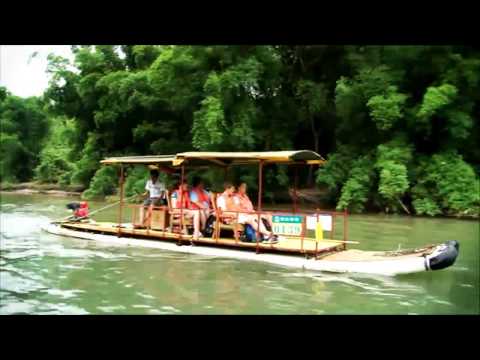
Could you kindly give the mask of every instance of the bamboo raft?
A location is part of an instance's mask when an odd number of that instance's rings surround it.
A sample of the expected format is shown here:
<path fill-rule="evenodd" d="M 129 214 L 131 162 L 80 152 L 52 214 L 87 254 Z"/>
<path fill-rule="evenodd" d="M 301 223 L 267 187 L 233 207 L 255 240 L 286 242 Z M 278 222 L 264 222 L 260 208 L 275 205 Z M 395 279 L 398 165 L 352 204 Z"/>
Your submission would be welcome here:
<path fill-rule="evenodd" d="M 211 237 L 203 236 L 195 239 L 179 230 L 174 231 L 166 219 L 174 213 L 170 208 L 158 208 L 155 216 L 162 220 L 156 226 L 152 226 L 152 218 L 147 226 L 136 226 L 135 211 L 131 222 L 126 224 L 123 220 L 125 207 L 124 193 L 125 171 L 129 166 L 140 165 L 167 168 L 171 174 L 180 169 L 182 183 L 185 178 L 185 168 L 208 168 L 212 166 L 219 166 L 225 169 L 225 175 L 231 165 L 258 165 L 259 175 L 257 210 L 250 214 L 257 216 L 260 224 L 260 216 L 268 214 L 262 208 L 263 167 L 272 164 L 315 166 L 321 165 L 326 161 L 318 154 L 311 151 L 303 150 L 296 151 L 252 152 L 248 153 L 190 152 L 173 155 L 137 156 L 110 158 L 103 160 L 101 164 L 120 166 L 120 194 L 118 222 L 104 222 L 69 220 L 51 223 L 42 229 L 53 234 L 105 242 L 122 246 L 139 246 L 180 252 L 267 262 L 284 266 L 322 271 L 367 273 L 393 276 L 403 274 L 442 269 L 453 265 L 458 255 L 459 245 L 457 241 L 450 241 L 417 249 L 397 251 L 364 251 L 347 248 L 347 244 L 356 243 L 348 240 L 347 212 L 329 212 L 317 210 L 309 213 L 297 211 L 296 181 L 292 191 L 293 199 L 293 208 L 291 213 L 268 211 L 273 217 L 285 218 L 287 225 L 277 226 L 277 232 L 280 236 L 278 243 L 262 243 L 258 239 L 253 243 L 241 241 L 234 226 L 234 237 L 221 236 L 219 210 L 215 208 L 216 230 Z M 335 239 L 335 219 L 343 219 L 342 239 Z M 323 231 L 318 232 L 318 226 L 325 220 L 321 217 L 326 217 L 328 225 L 326 229 L 327 237 L 323 237 Z M 178 228 L 183 230 L 186 221 L 181 209 L 177 209 L 180 221 Z M 312 228 L 312 220 L 315 230 L 315 237 L 310 236 Z"/>

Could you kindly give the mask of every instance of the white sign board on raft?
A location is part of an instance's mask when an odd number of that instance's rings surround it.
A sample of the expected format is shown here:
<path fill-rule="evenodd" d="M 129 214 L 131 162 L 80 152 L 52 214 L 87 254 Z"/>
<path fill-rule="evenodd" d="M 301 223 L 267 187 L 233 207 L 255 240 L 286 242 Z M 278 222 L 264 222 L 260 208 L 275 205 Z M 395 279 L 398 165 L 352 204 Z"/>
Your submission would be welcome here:
<path fill-rule="evenodd" d="M 273 232 L 276 234 L 295 236 L 300 236 L 302 232 L 302 227 L 303 217 L 295 215 L 273 215 L 272 218 Z"/>
<path fill-rule="evenodd" d="M 319 215 L 318 218 L 319 221 L 322 225 L 322 229 L 325 231 L 332 231 L 332 216 L 330 215 Z M 307 216 L 307 223 L 306 225 L 308 230 L 315 230 L 316 228 L 317 220 L 317 216 L 315 215 L 313 216 Z"/>
<path fill-rule="evenodd" d="M 287 235 L 294 236 L 300 236 L 302 232 L 302 224 L 304 220 L 304 216 L 292 215 L 275 215 L 272 217 L 273 227 L 273 232 L 277 234 Z M 322 229 L 324 231 L 332 231 L 332 215 L 318 215 L 318 222 L 321 223 Z M 311 216 L 306 216 L 306 228 L 310 230 L 316 230 L 317 220 L 317 215 Z"/>

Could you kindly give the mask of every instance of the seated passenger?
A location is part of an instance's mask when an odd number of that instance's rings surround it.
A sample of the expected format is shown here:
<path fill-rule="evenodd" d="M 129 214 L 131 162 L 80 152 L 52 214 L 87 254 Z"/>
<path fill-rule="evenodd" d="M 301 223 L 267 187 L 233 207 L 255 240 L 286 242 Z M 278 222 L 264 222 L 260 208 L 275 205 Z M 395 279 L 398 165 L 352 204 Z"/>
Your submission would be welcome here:
<path fill-rule="evenodd" d="M 224 192 L 218 195 L 216 199 L 216 204 L 218 209 L 224 212 L 227 211 L 235 211 L 236 209 L 235 205 L 233 202 L 233 196 L 235 189 L 232 183 L 228 182 L 224 182 Z M 228 212 L 221 215 L 221 218 L 224 223 L 229 224 L 233 221 L 235 217 L 235 213 L 228 213 Z"/>
<path fill-rule="evenodd" d="M 234 195 L 233 199 L 235 204 L 236 205 L 241 209 L 248 212 L 253 212 L 255 211 L 253 205 L 248 196 L 246 192 L 247 188 L 247 186 L 245 182 L 243 182 L 238 186 L 237 191 Z"/>
<path fill-rule="evenodd" d="M 201 227 L 201 212 L 192 210 L 191 207 L 191 201 L 189 196 L 188 185 L 186 181 L 180 184 L 177 190 L 173 193 L 172 198 L 172 205 L 173 211 L 177 214 L 183 213 L 187 217 L 193 218 L 194 231 L 193 236 L 194 239 L 198 239 L 202 235 L 200 231 Z"/>
<path fill-rule="evenodd" d="M 235 193 L 233 198 L 235 205 L 244 211 L 249 212 L 254 212 L 255 210 L 252 203 L 247 194 L 247 185 L 245 182 L 241 182 L 236 193 Z M 271 215 L 267 213 L 262 213 L 260 217 L 265 227 L 270 231 L 272 230 L 272 222 Z M 257 218 L 258 222 L 258 215 Z"/>
<path fill-rule="evenodd" d="M 227 182 L 224 186 L 224 192 L 218 196 L 217 201 L 217 207 L 221 210 L 228 212 L 222 216 L 223 221 L 228 224 L 234 221 L 235 219 L 238 219 L 238 223 L 243 224 L 247 224 L 264 236 L 264 242 L 274 243 L 274 242 L 278 241 L 272 232 L 267 230 L 263 222 L 258 223 L 258 219 L 256 215 L 241 212 L 245 210 L 236 205 L 233 198 L 234 197 L 235 187 L 231 183 Z M 237 218 L 237 211 L 240 211 Z M 230 211 L 232 213 L 227 213 Z"/>
<path fill-rule="evenodd" d="M 210 195 L 204 188 L 204 183 L 199 177 L 195 177 L 192 183 L 193 187 L 190 192 L 190 196 L 191 208 L 194 210 L 200 210 L 202 223 L 205 224 L 206 220 L 211 212 L 210 202 L 211 203 Z"/>

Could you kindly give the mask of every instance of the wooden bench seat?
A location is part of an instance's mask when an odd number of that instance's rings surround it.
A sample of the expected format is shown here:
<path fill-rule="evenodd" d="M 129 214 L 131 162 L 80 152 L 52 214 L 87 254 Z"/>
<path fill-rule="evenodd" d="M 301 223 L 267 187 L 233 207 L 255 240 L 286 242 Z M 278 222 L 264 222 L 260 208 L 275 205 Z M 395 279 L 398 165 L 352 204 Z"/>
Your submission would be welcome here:
<path fill-rule="evenodd" d="M 219 238 L 221 230 L 229 230 L 233 232 L 234 236 L 237 240 L 244 231 L 244 225 L 236 222 L 235 219 L 230 223 L 226 223 L 224 219 L 227 216 L 222 215 L 222 210 L 217 207 L 217 200 L 218 194 L 212 192 L 212 205 L 215 212 L 216 219 L 215 224 L 214 233 L 212 237 L 216 237 Z"/>
<path fill-rule="evenodd" d="M 189 229 L 193 228 L 193 216 L 183 213 L 183 221 L 181 221 L 181 209 L 173 209 L 171 199 L 171 195 L 169 191 L 166 191 L 166 195 L 169 215 L 169 222 L 171 231 L 175 233 L 174 228 L 180 229 L 180 225 L 182 224 L 184 233 L 187 233 Z"/>

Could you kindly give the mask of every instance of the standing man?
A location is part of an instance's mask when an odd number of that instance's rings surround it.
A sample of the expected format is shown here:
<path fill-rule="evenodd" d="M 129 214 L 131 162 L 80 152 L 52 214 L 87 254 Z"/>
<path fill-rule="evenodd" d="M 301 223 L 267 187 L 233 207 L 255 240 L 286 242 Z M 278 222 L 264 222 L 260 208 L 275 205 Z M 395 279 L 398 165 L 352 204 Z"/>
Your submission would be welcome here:
<path fill-rule="evenodd" d="M 146 196 L 148 193 L 148 198 L 144 201 L 144 205 L 141 209 L 141 214 L 142 224 L 145 225 L 145 221 L 150 217 L 154 206 L 161 206 L 166 204 L 166 188 L 164 183 L 160 182 L 159 178 L 159 174 L 158 170 L 150 170 L 150 178 L 147 182 L 145 188 L 146 192 L 141 195 Z M 148 216 L 146 220 L 144 217 L 144 208 L 148 206 Z"/>

